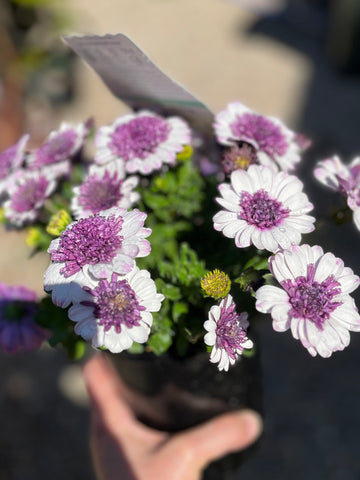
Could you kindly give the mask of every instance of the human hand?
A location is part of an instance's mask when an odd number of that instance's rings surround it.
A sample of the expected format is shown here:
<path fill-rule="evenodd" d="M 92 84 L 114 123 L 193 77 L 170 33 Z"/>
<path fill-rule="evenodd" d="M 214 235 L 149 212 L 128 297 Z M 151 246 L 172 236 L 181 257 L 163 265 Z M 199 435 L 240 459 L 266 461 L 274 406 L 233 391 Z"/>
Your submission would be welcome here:
<path fill-rule="evenodd" d="M 203 469 L 212 461 L 232 452 L 244 449 L 252 444 L 260 435 L 262 428 L 260 416 L 251 410 L 245 410 L 223 414 L 200 425 L 175 434 L 154 430 L 140 423 L 129 406 L 125 401 L 122 394 L 125 388 L 117 374 L 104 356 L 99 355 L 90 359 L 84 367 L 84 378 L 90 396 L 91 414 L 90 447 L 95 470 L 98 480 L 199 480 Z"/>

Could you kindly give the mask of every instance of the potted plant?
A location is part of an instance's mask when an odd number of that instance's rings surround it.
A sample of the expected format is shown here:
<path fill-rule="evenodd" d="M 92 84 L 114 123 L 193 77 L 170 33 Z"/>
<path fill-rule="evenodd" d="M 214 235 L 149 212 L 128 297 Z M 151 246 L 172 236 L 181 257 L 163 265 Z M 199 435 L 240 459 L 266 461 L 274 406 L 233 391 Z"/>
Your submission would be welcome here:
<path fill-rule="evenodd" d="M 261 411 L 261 377 L 256 334 L 253 327 L 259 312 L 271 314 L 275 331 L 290 330 L 312 356 L 327 357 L 349 345 L 351 331 L 360 331 L 360 318 L 350 293 L 358 286 L 359 277 L 337 257 L 316 245 L 302 244 L 303 236 L 314 230 L 313 206 L 304 191 L 304 185 L 294 172 L 309 142 L 286 127 L 280 120 L 258 113 L 236 101 L 214 116 L 212 137 L 199 135 L 180 115 L 162 115 L 150 109 L 139 109 L 116 119 L 109 125 L 96 127 L 93 119 L 76 125 L 64 123 L 37 149 L 27 151 L 28 134 L 0 155 L 1 169 L 0 188 L 4 222 L 7 228 L 28 229 L 27 243 L 35 250 L 48 250 L 51 262 L 44 275 L 44 290 L 50 294 L 39 302 L 28 288 L 1 285 L 0 347 L 8 352 L 37 348 L 45 338 L 53 346 L 61 344 L 73 358 L 81 358 L 89 345 L 109 356 L 132 391 L 132 405 L 140 419 L 155 428 L 173 431 L 186 428 L 227 410 L 249 406 Z M 357 228 L 359 207 L 358 158 L 348 165 L 334 157 L 318 163 L 314 173 L 319 181 L 341 192 L 346 198 Z M 90 157 L 86 147 L 90 142 L 94 153 Z"/>

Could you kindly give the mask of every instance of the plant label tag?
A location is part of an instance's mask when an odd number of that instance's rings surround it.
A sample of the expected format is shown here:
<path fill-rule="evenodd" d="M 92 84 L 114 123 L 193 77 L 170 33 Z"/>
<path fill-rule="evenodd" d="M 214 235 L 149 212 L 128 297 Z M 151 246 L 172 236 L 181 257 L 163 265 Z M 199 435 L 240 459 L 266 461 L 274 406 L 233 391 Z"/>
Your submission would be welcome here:
<path fill-rule="evenodd" d="M 113 94 L 134 110 L 149 109 L 163 115 L 179 115 L 188 121 L 192 128 L 207 136 L 211 135 L 214 116 L 208 107 L 163 72 L 145 55 L 143 51 L 126 36 L 122 34 L 110 35 L 102 36 L 93 35 L 77 36 L 65 36 L 64 40 L 76 54 L 88 63 L 97 73 Z"/>

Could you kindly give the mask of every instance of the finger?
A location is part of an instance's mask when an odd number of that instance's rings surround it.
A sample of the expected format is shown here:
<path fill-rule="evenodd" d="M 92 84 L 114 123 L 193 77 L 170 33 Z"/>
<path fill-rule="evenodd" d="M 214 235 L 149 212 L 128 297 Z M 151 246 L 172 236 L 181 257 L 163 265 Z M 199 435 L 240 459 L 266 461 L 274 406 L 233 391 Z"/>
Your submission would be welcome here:
<path fill-rule="evenodd" d="M 85 382 L 89 395 L 94 415 L 100 415 L 105 423 L 109 425 L 116 419 L 121 419 L 123 427 L 135 421 L 133 413 L 131 409 L 123 399 L 122 394 L 122 384 L 119 376 L 107 360 L 103 355 L 96 355 L 89 360 L 83 367 L 83 374 Z"/>
<path fill-rule="evenodd" d="M 224 414 L 186 432 L 179 435 L 177 448 L 184 449 L 184 457 L 186 457 L 195 464 L 197 468 L 202 469 L 211 462 L 229 453 L 245 449 L 249 446 L 260 436 L 262 429 L 262 421 L 260 415 L 251 410 L 244 410 L 240 411 Z"/>
<path fill-rule="evenodd" d="M 127 460 L 122 444 L 118 442 L 116 438 L 107 431 L 99 416 L 93 412 L 91 416 L 90 442 L 89 443 L 93 467 L 97 480 L 114 480 L 119 478 L 119 472 L 121 472 L 121 480 L 134 480 L 134 477 L 131 473 L 131 468 Z"/>
<path fill-rule="evenodd" d="M 91 402 L 93 422 L 99 428 L 105 428 L 110 431 L 120 440 L 124 439 L 127 444 L 137 441 L 141 441 L 145 445 L 154 445 L 163 441 L 166 436 L 163 432 L 158 432 L 147 427 L 138 421 L 131 407 L 135 402 L 136 397 L 125 385 L 116 371 L 104 355 L 96 355 L 87 362 L 83 369 L 83 374 Z"/>

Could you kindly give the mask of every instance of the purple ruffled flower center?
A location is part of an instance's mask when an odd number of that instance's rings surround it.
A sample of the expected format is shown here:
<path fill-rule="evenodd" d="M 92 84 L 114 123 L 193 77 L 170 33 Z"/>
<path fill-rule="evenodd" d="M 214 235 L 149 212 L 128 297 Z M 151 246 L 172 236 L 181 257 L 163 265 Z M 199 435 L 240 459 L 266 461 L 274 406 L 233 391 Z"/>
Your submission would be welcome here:
<path fill-rule="evenodd" d="M 242 344 L 246 336 L 246 330 L 243 329 L 239 323 L 239 315 L 235 312 L 236 305 L 232 304 L 229 308 L 222 307 L 219 320 L 218 320 L 215 332 L 216 334 L 216 345 L 217 347 L 225 350 L 229 357 L 235 359 L 237 355 L 236 353 L 243 350 Z"/>
<path fill-rule="evenodd" d="M 123 180 L 117 178 L 117 173 L 111 175 L 107 170 L 103 178 L 96 175 L 89 176 L 80 188 L 80 195 L 78 201 L 83 208 L 90 211 L 94 214 L 117 205 L 123 196 L 121 192 L 121 188 Z"/>
<path fill-rule="evenodd" d="M 297 278 L 293 281 L 289 279 L 282 282 L 282 286 L 287 292 L 289 296 L 289 301 L 291 306 L 290 315 L 296 318 L 303 318 L 312 321 L 321 331 L 325 321 L 329 318 L 331 313 L 343 303 L 335 300 L 333 298 L 341 293 L 340 283 L 336 281 L 333 274 L 320 283 L 314 280 L 315 267 L 312 263 L 308 267 L 308 272 L 307 277 L 302 276 Z"/>
<path fill-rule="evenodd" d="M 49 185 L 49 181 L 43 176 L 39 176 L 38 178 L 29 178 L 24 184 L 20 185 L 16 191 L 11 198 L 11 208 L 15 211 L 21 213 L 30 211 L 42 205 L 44 201 L 47 196 L 47 190 Z"/>
<path fill-rule="evenodd" d="M 286 139 L 282 133 L 280 128 L 270 120 L 258 114 L 246 113 L 238 117 L 230 126 L 232 133 L 238 139 L 250 142 L 254 139 L 258 146 L 259 150 L 263 151 L 273 158 L 277 155 L 282 156 L 286 153 L 288 146 Z"/>
<path fill-rule="evenodd" d="M 140 326 L 141 312 L 147 309 L 140 305 L 134 291 L 126 280 L 118 280 L 116 274 L 113 274 L 110 283 L 106 280 L 101 280 L 96 288 L 90 292 L 95 296 L 94 303 L 88 302 L 82 302 L 86 305 L 90 305 L 94 306 L 94 314 L 97 319 L 99 325 L 103 326 L 105 331 L 109 331 L 113 327 L 117 333 L 120 333 L 123 326 L 129 329 L 135 326 Z"/>
<path fill-rule="evenodd" d="M 51 252 L 51 260 L 57 262 L 65 262 L 65 266 L 60 271 L 66 278 L 78 272 L 86 265 L 94 265 L 100 263 L 110 263 L 116 255 L 122 244 L 123 237 L 119 234 L 122 228 L 123 221 L 122 217 L 116 217 L 112 215 L 107 218 L 101 216 L 97 216 L 81 219 L 72 226 L 64 231 L 61 235 L 58 248 Z"/>
<path fill-rule="evenodd" d="M 270 197 L 267 192 L 262 189 L 253 194 L 253 195 L 245 191 L 241 192 L 241 199 L 240 204 L 241 210 L 239 217 L 247 222 L 248 224 L 256 226 L 259 230 L 267 230 L 280 225 L 284 219 L 288 217 L 290 211 L 288 208 L 284 208 L 280 202 Z"/>
<path fill-rule="evenodd" d="M 42 166 L 50 164 L 55 163 L 68 159 L 72 155 L 74 147 L 76 142 L 77 136 L 76 132 L 72 129 L 68 129 L 63 131 L 56 134 L 37 150 L 34 165 L 38 166 Z"/>
<path fill-rule="evenodd" d="M 112 134 L 109 146 L 113 153 L 127 161 L 136 158 L 144 159 L 155 152 L 160 144 L 167 140 L 170 129 L 169 125 L 166 120 L 158 117 L 148 116 L 144 115 L 133 119 L 127 123 L 119 125 Z"/>

